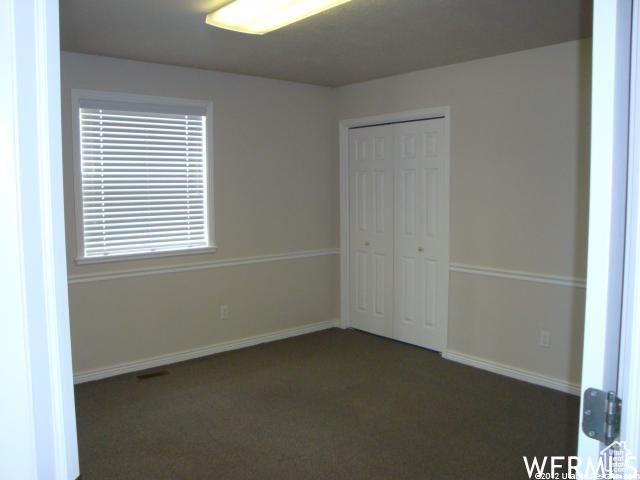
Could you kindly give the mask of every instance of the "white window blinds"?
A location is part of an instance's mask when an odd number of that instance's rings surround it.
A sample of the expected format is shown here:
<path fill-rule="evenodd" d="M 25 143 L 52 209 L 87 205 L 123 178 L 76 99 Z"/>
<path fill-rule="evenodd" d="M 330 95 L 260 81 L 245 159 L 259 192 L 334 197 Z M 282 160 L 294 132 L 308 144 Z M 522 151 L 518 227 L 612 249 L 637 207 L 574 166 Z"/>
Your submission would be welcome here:
<path fill-rule="evenodd" d="M 181 113 L 179 108 L 143 108 L 139 105 L 131 105 L 127 108 L 105 108 L 99 105 L 80 105 L 78 109 L 79 120 L 80 176 L 79 182 L 83 257 L 87 259 L 102 257 L 147 254 L 191 249 L 208 248 L 209 242 L 207 204 L 207 175 L 206 112 L 195 113 L 193 108 Z"/>

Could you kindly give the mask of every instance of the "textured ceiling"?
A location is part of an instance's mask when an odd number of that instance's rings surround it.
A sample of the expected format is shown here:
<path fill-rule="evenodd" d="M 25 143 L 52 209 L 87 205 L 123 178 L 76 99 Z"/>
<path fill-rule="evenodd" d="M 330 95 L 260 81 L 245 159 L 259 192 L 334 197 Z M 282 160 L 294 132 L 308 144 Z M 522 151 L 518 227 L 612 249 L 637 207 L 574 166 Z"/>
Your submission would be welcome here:
<path fill-rule="evenodd" d="M 62 50 L 247 74 L 329 86 L 343 85 L 396 74 L 573 40 L 591 35 L 591 0 L 357 0 L 263 36 L 254 36 L 217 29 L 204 23 L 204 14 L 228 0 L 60 0 Z"/>

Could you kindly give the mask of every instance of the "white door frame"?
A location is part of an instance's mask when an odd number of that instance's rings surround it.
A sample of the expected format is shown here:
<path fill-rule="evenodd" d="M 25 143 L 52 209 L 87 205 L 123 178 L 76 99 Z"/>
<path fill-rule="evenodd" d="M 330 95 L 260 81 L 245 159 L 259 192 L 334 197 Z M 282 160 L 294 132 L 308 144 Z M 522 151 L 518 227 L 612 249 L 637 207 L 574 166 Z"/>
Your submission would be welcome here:
<path fill-rule="evenodd" d="M 44 479 L 69 480 L 78 478 L 78 464 L 69 325 L 62 179 L 58 0 L 0 0 L 0 224 L 3 230 L 0 240 L 0 371 L 3 383 L 0 399 L 0 478 L 28 480 Z"/>
<path fill-rule="evenodd" d="M 350 217 L 349 204 L 349 156 L 348 141 L 349 129 L 356 127 L 363 127 L 383 124 L 443 118 L 444 124 L 444 141 L 447 153 L 443 170 L 443 181 L 446 195 L 449 199 L 450 188 L 450 106 L 429 108 L 350 119 L 346 119 L 339 122 L 340 173 L 340 284 L 340 319 L 342 328 L 347 328 L 351 326 L 349 315 L 350 309 L 349 280 L 349 267 L 350 263 L 349 252 L 350 239 L 349 234 Z M 443 352 L 447 348 L 448 314 L 448 276 L 442 291 L 446 292 L 446 300 L 443 304 Z M 447 270 L 449 266 L 449 223 L 450 217 L 449 208 L 450 202 L 448 202 L 444 213 L 446 221 L 446 253 L 444 263 Z"/>
<path fill-rule="evenodd" d="M 625 260 L 623 284 L 622 311 L 618 392 L 618 396 L 623 399 L 621 426 L 621 439 L 626 442 L 626 446 L 636 457 L 640 457 L 640 249 L 639 245 L 640 239 L 640 30 L 640 2 L 634 2 L 632 16 L 632 25 L 630 83 L 629 134 L 629 155 L 627 173 L 626 236 L 625 247 Z"/>
<path fill-rule="evenodd" d="M 630 42 L 631 29 L 631 0 L 594 0 L 594 11 L 592 85 L 590 189 L 587 284 L 585 314 L 585 329 L 581 387 L 582 393 L 589 387 L 607 391 L 616 391 L 618 384 L 618 367 L 624 258 L 628 128 Z M 582 432 L 579 436 L 579 455 L 585 465 L 589 458 L 596 463 L 602 446 Z"/>

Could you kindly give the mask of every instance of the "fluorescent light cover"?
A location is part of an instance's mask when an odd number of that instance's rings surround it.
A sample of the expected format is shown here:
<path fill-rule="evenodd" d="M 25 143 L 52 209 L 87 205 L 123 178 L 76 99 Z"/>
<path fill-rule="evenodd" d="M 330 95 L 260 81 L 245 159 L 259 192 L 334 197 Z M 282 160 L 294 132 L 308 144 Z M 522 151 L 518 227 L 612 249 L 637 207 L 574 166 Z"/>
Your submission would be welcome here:
<path fill-rule="evenodd" d="M 263 34 L 277 29 L 345 3 L 352 0 L 236 0 L 221 8 L 208 14 L 206 18 L 206 23 L 213 26 L 244 33 L 255 34 Z"/>

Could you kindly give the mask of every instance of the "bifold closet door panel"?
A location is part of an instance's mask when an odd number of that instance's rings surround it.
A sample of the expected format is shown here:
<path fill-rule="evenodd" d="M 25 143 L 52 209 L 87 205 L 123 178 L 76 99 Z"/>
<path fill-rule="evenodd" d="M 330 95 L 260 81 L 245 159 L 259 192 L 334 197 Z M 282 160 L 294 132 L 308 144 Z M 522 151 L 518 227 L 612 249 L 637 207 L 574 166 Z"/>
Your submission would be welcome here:
<path fill-rule="evenodd" d="M 443 316 L 447 294 L 445 285 L 448 280 L 447 249 L 448 236 L 445 231 L 447 224 L 445 216 L 448 212 L 448 200 L 444 196 L 448 190 L 444 189 L 444 164 L 446 152 L 443 148 L 444 119 L 433 119 L 395 125 L 394 148 L 395 180 L 395 313 L 393 337 L 399 340 L 440 351 L 444 348 Z"/>
<path fill-rule="evenodd" d="M 393 336 L 394 229 L 394 176 L 393 160 L 394 150 L 393 128 L 387 126 L 376 126 L 349 130 L 350 249 L 350 310 L 351 326 L 369 332 L 389 337 Z"/>

